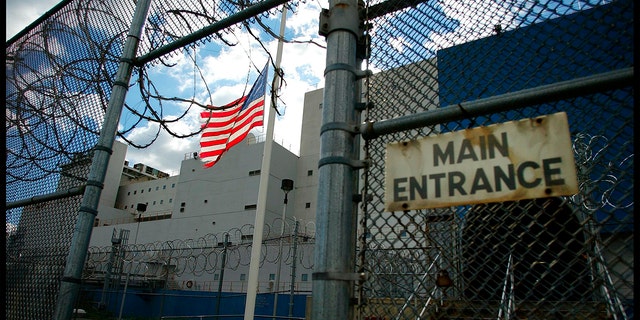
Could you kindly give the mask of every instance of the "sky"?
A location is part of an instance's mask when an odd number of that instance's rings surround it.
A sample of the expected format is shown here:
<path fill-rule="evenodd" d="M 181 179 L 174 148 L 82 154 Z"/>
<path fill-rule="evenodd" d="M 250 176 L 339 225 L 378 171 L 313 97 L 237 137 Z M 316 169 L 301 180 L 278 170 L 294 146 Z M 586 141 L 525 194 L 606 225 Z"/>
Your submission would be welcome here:
<path fill-rule="evenodd" d="M 175 66 L 171 68 L 159 68 L 151 76 L 157 84 L 163 78 L 163 85 L 175 87 L 175 94 L 166 96 L 176 96 L 187 98 L 195 95 L 195 99 L 214 105 L 225 105 L 241 96 L 247 80 L 246 68 L 250 62 L 247 52 L 251 52 L 251 59 L 255 65 L 263 67 L 267 60 L 267 56 L 257 42 L 246 31 L 234 32 L 239 45 L 222 48 L 208 45 L 199 49 L 198 60 L 212 95 L 204 94 L 204 88 L 197 84 L 193 84 L 193 63 L 185 56 L 170 57 Z M 304 93 L 321 87 L 323 82 L 322 76 L 325 64 L 325 49 L 312 44 L 284 43 L 281 67 L 284 71 L 286 83 L 282 89 L 280 102 L 278 108 L 285 107 L 283 115 L 277 117 L 274 127 L 274 140 L 297 155 L 299 151 Z M 178 174 L 180 162 L 187 156 L 199 150 L 199 138 L 176 138 L 162 133 L 152 146 L 142 149 L 129 147 L 127 157 L 131 164 L 141 162 L 173 175 Z M 324 45 L 325 41 L 317 34 L 319 6 L 315 3 L 297 9 L 295 14 L 288 13 L 286 39 L 313 40 Z M 171 129 L 177 132 L 187 133 L 196 131 L 200 127 L 198 108 L 192 109 L 185 119 L 172 125 Z M 127 138 L 142 142 L 149 141 L 157 132 L 157 124 L 139 127 L 129 134 Z M 264 43 L 275 60 L 277 49 L 277 40 L 271 39 Z M 253 134 L 265 135 L 268 116 L 265 116 L 265 127 L 254 129 Z M 269 93 L 265 104 L 267 115 L 271 106 Z M 252 82 L 258 75 L 253 69 L 250 76 Z M 269 84 L 273 75 L 273 68 L 270 68 Z M 186 106 L 175 106 L 182 111 Z"/>
<path fill-rule="evenodd" d="M 61 1 L 55 0 L 6 0 L 6 36 L 5 41 L 6 41 L 25 28 L 31 23 L 37 19 Z"/>
<path fill-rule="evenodd" d="M 202 84 L 194 84 L 189 80 L 193 78 L 193 64 L 187 56 L 181 55 L 169 57 L 175 66 L 171 68 L 158 68 L 150 70 L 150 77 L 155 84 L 162 87 L 164 96 L 187 98 L 192 98 L 206 104 L 222 105 L 241 97 L 248 76 L 254 80 L 258 72 L 247 75 L 247 68 L 251 60 L 257 65 L 263 66 L 267 61 L 267 55 L 257 42 L 244 30 L 233 33 L 239 45 L 231 47 L 216 47 L 209 45 L 198 48 L 198 64 L 204 75 L 210 94 L 205 94 Z M 325 62 L 325 49 L 317 45 L 306 43 L 284 43 L 281 67 L 284 71 L 285 77 L 278 108 L 285 112 L 276 118 L 274 129 L 274 140 L 296 154 L 299 154 L 300 134 L 304 93 L 322 87 Z M 179 174 L 180 164 L 186 155 L 199 151 L 199 137 L 175 138 L 162 129 L 160 135 L 150 146 L 140 149 L 129 146 L 126 158 L 132 167 L 134 163 L 142 163 L 173 175 Z M 304 4 L 297 8 L 294 15 L 289 11 L 287 17 L 285 39 L 311 40 L 325 46 L 325 38 L 319 36 L 317 19 L 321 8 L 328 8 L 328 0 L 319 0 Z M 49 0 L 7 0 L 6 5 L 6 41 L 61 2 Z M 200 125 L 199 108 L 192 108 L 184 119 L 171 125 L 171 130 L 178 133 L 187 133 L 197 131 Z M 140 145 L 148 144 L 157 131 L 157 123 L 147 123 L 137 127 L 126 137 Z M 169 120 L 185 111 L 186 106 L 164 102 L 164 113 Z M 264 42 L 271 56 L 275 59 L 277 50 L 277 40 L 270 39 Z M 127 127 L 127 122 L 138 118 L 124 110 L 120 128 Z M 140 103 L 131 89 L 127 95 L 127 103 L 131 105 Z M 266 127 L 252 130 L 255 135 L 266 135 Z M 266 104 L 265 126 L 267 122 L 270 103 L 267 99 Z M 278 31 L 280 17 L 276 15 L 277 23 L 274 30 Z M 270 69 L 269 84 L 273 75 L 273 68 Z"/>
<path fill-rule="evenodd" d="M 254 80 L 258 73 L 246 75 L 250 61 L 261 67 L 267 62 L 267 55 L 255 40 L 244 30 L 234 33 L 234 39 L 239 45 L 222 47 L 210 45 L 198 47 L 197 56 L 198 65 L 201 69 L 207 86 L 193 82 L 193 64 L 186 55 L 171 56 L 169 60 L 176 65 L 171 68 L 159 68 L 150 70 L 150 79 L 161 87 L 163 96 L 191 98 L 205 104 L 222 105 L 241 97 L 248 77 Z M 282 116 L 277 117 L 274 128 L 274 140 L 298 155 L 299 149 L 304 93 L 324 87 L 325 49 L 310 43 L 285 43 L 282 55 L 285 85 L 282 89 L 278 108 L 286 107 Z M 422 44 L 434 51 L 470 40 L 469 36 L 475 39 L 489 35 L 497 23 L 502 24 L 504 30 L 510 29 L 514 13 L 493 2 L 482 2 L 482 9 L 468 7 L 479 2 L 464 2 L 465 10 L 460 10 L 460 1 L 442 0 L 434 4 L 440 7 L 443 19 L 449 19 L 457 22 L 454 29 L 429 33 Z M 173 175 L 179 174 L 180 163 L 185 157 L 199 151 L 199 137 L 175 138 L 162 129 L 158 138 L 148 147 L 140 149 L 129 146 L 126 158 L 130 164 L 142 163 Z M 294 13 L 287 14 L 285 39 L 311 40 L 325 46 L 325 38 L 318 35 L 318 18 L 321 8 L 328 8 L 328 0 L 303 1 Z M 6 40 L 22 30 L 60 2 L 52 0 L 7 0 L 6 5 Z M 183 119 L 170 125 L 172 131 L 184 134 L 197 131 L 200 126 L 198 108 L 192 108 Z M 158 130 L 156 123 L 138 125 L 126 137 L 138 144 L 144 145 L 151 141 Z M 171 119 L 184 112 L 187 106 L 175 103 L 165 102 L 162 112 L 166 119 Z M 400 52 L 407 46 L 401 37 L 388 40 L 391 47 Z M 121 120 L 120 130 L 138 118 L 125 111 Z M 272 57 L 276 56 L 277 40 L 269 39 L 264 43 Z M 127 98 L 128 105 L 140 105 L 130 89 Z M 252 131 L 257 135 L 266 133 L 266 128 Z M 522 10 L 537 11 L 526 5 Z M 512 5 L 520 0 L 505 1 Z M 575 5 L 573 0 L 560 0 Z M 277 32 L 280 21 L 273 28 Z M 267 99 L 266 107 L 272 106 Z M 268 77 L 273 77 L 273 69 Z M 369 66 L 375 71 L 375 66 Z M 274 21 L 280 17 L 273 17 Z"/>

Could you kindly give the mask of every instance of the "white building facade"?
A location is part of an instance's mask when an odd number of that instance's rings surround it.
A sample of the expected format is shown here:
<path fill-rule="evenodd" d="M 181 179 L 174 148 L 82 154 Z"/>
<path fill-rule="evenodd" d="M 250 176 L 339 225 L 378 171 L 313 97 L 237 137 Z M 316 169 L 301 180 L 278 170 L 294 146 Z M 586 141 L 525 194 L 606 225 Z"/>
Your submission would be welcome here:
<path fill-rule="evenodd" d="M 110 171 L 101 196 L 113 199 L 107 203 L 101 202 L 91 238 L 90 248 L 95 251 L 108 252 L 116 239 L 124 235 L 125 239 L 118 239 L 118 245 L 127 244 L 132 248 L 162 248 L 168 246 L 180 251 L 180 258 L 169 259 L 171 281 L 167 281 L 168 288 L 215 291 L 224 275 L 223 291 L 245 292 L 247 280 L 260 181 L 262 161 L 265 143 L 250 134 L 245 140 L 233 147 L 212 168 L 205 168 L 195 152 L 187 154 L 182 162 L 179 175 L 171 176 L 143 164 L 135 164 L 132 168 L 125 159 L 126 145 L 116 141 L 110 164 L 122 164 L 121 180 L 117 181 L 117 173 Z M 275 290 L 274 281 L 279 278 L 279 291 L 289 290 L 293 258 L 291 254 L 295 223 L 298 224 L 296 283 L 296 290 L 310 291 L 313 256 L 314 221 L 317 195 L 317 176 L 322 99 L 322 88 L 306 93 L 299 156 L 274 142 L 269 173 L 262 255 L 259 277 L 259 292 Z M 140 258 L 130 270 L 135 274 L 149 273 L 153 263 L 144 260 L 154 260 L 157 256 Z M 229 234 L 227 263 L 223 275 L 221 253 L 225 234 Z M 287 205 L 283 204 L 285 195 L 281 188 L 283 179 L 294 180 L 294 189 L 287 193 Z M 207 261 L 191 263 L 180 246 L 201 250 L 192 254 L 191 260 L 203 259 Z M 286 215 L 283 232 L 282 214 Z M 102 277 L 88 271 L 96 279 Z M 280 250 L 281 232 L 283 244 Z M 279 255 L 285 262 L 279 263 Z"/>

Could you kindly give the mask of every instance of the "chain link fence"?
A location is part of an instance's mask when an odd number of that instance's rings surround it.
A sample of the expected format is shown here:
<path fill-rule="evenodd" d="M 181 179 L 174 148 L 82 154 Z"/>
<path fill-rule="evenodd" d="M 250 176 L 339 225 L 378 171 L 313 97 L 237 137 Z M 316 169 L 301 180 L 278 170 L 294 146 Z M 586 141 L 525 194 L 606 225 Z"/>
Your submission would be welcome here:
<path fill-rule="evenodd" d="M 363 191 L 370 199 L 361 206 L 359 270 L 370 276 L 356 287 L 359 294 L 358 315 L 364 319 L 633 319 L 633 243 L 634 171 L 633 126 L 634 100 L 631 82 L 609 89 L 605 86 L 589 90 L 575 90 L 570 96 L 552 96 L 548 88 L 558 88 L 572 81 L 584 83 L 588 77 L 601 77 L 609 72 L 633 68 L 633 1 L 487 1 L 481 2 L 451 1 L 368 3 L 367 69 L 378 72 L 365 80 L 362 99 L 371 104 L 363 113 L 366 122 L 374 123 L 404 117 L 409 120 L 421 114 L 430 125 L 397 125 L 398 129 L 367 140 L 362 154 L 372 163 L 363 174 Z M 564 111 L 568 116 L 580 191 L 575 195 L 419 210 L 385 211 L 385 169 L 388 144 L 515 120 L 537 117 Z M 466 107 L 487 102 L 489 106 L 481 113 Z M 532 102 L 522 97 L 529 91 L 539 100 Z M 456 119 L 442 114 L 452 110 L 462 115 Z M 506 98 L 506 103 L 491 103 L 493 99 Z"/>
<path fill-rule="evenodd" d="M 633 1 L 513 1 L 395 1 L 362 3 L 361 13 L 365 31 L 358 44 L 358 57 L 375 75 L 363 79 L 361 101 L 370 102 L 362 117 L 369 122 L 428 114 L 439 120 L 366 139 L 362 154 L 372 163 L 362 172 L 364 199 L 359 218 L 357 268 L 369 277 L 356 285 L 357 317 L 364 319 L 519 318 L 633 319 L 633 211 L 634 207 L 633 124 L 634 98 L 631 84 L 608 81 L 612 72 L 627 71 L 633 67 Z M 11 319 L 51 319 L 89 170 L 92 149 L 96 146 L 136 2 L 106 1 L 64 1 L 6 44 L 6 257 L 6 318 Z M 386 144 L 558 112 L 568 113 L 580 192 L 571 196 L 481 204 L 428 210 L 384 211 Z M 170 64 L 169 58 L 179 49 L 192 50 L 205 43 L 234 44 L 233 32 L 242 24 L 221 25 L 251 5 L 245 2 L 153 1 L 137 55 L 147 65 Z M 185 269 L 205 273 L 214 268 L 221 248 L 210 248 L 208 238 L 193 244 L 181 239 L 178 251 L 169 253 Z M 126 271 L 158 278 L 169 274 L 161 268 L 152 270 L 139 261 L 161 259 L 172 242 L 156 245 L 141 245 L 125 250 Z M 111 248 L 91 248 L 84 270 L 87 279 L 112 269 Z M 219 31 L 196 37 L 179 47 L 168 49 L 167 45 L 212 25 L 220 25 Z M 595 78 L 602 87 L 565 90 L 565 95 L 550 95 L 549 86 L 576 87 Z M 144 121 L 157 121 L 161 110 L 142 115 L 125 103 L 125 114 Z M 506 105 L 494 104 L 477 113 L 467 106 L 506 97 L 510 99 Z M 144 64 L 135 67 L 132 84 L 144 83 L 148 76 Z M 132 121 L 117 131 L 121 139 L 141 122 Z M 456 108 L 462 117 L 436 116 Z M 256 17 L 235 18 L 240 22 L 271 13 L 266 9 Z M 542 101 L 522 98 L 533 91 Z M 151 97 L 149 88 L 141 87 L 142 96 Z"/>
<path fill-rule="evenodd" d="M 73 244 L 74 230 L 82 229 L 78 213 L 87 184 L 94 152 L 97 146 L 114 86 L 119 85 L 116 77 L 131 26 L 137 1 L 102 1 L 75 0 L 63 1 L 6 43 L 6 244 L 7 260 L 6 318 L 11 319 L 51 319 L 59 299 L 60 281 L 76 281 L 63 275 Z M 194 51 L 200 46 L 211 42 L 225 47 L 237 45 L 239 41 L 234 32 L 260 22 L 267 32 L 272 31 L 263 20 L 281 10 L 274 8 L 286 1 L 245 2 L 229 1 L 199 2 L 198 1 L 152 1 L 136 54 L 137 59 L 128 89 L 138 91 L 147 108 L 124 104 L 120 125 L 116 135 L 134 147 L 143 148 L 155 141 L 141 143 L 127 140 L 127 134 L 138 127 L 154 121 L 174 135 L 163 116 L 162 101 L 172 100 L 161 96 L 148 74 L 148 68 L 159 65 L 171 66 L 173 57 Z M 94 266 L 97 255 L 87 261 L 91 266 L 84 274 L 90 278 Z M 195 96 L 179 100 L 196 105 Z M 184 45 L 170 46 L 180 39 L 189 39 Z M 296 0 L 286 4 L 291 10 L 297 6 Z M 198 130 L 183 137 L 198 135 Z M 89 181 L 92 187 L 97 181 Z"/>
<path fill-rule="evenodd" d="M 150 300 L 155 296 L 166 295 L 165 304 L 167 309 L 176 310 L 180 308 L 172 305 L 181 303 L 176 301 L 189 301 L 193 308 L 202 310 L 201 317 L 214 318 L 213 314 L 229 314 L 229 304 L 235 303 L 236 297 L 247 293 L 248 283 L 241 275 L 246 273 L 250 266 L 252 242 L 249 240 L 253 233 L 253 225 L 247 225 L 219 234 L 210 234 L 194 239 L 179 239 L 149 243 L 130 243 L 129 234 L 131 230 L 120 228 L 114 228 L 112 246 L 90 247 L 83 271 L 82 305 L 90 306 L 95 302 L 104 309 L 116 310 L 125 306 L 124 301 L 146 296 Z M 280 233 L 279 229 L 267 224 L 261 252 L 260 266 L 272 266 L 280 263 L 281 269 L 297 269 L 300 273 L 310 275 L 313 269 L 313 258 L 314 240 L 310 225 L 299 231 L 287 223 L 285 227 L 285 233 Z M 311 283 L 284 279 L 279 283 L 257 283 L 262 293 L 272 293 L 276 291 L 288 291 L 293 282 L 295 295 L 311 291 Z M 163 316 L 162 309 L 138 311 L 140 315 L 159 314 Z M 211 310 L 211 301 L 217 299 L 216 310 Z M 219 296 L 198 295 L 214 292 Z"/>

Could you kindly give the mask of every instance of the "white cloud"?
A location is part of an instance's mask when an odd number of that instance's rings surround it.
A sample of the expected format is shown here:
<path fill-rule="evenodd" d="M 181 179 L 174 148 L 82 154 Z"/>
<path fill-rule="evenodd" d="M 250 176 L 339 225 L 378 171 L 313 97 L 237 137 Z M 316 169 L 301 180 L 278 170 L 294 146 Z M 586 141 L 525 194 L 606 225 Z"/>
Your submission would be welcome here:
<path fill-rule="evenodd" d="M 440 2 L 443 11 L 448 18 L 456 20 L 460 23 L 458 28 L 451 32 L 445 33 L 437 33 L 431 34 L 428 42 L 424 44 L 426 48 L 435 51 L 481 38 L 494 34 L 494 26 L 500 24 L 503 31 L 516 27 L 512 25 L 515 15 L 506 8 L 504 4 L 500 4 L 488 1 L 463 1 L 445 0 Z"/>
<path fill-rule="evenodd" d="M 187 154 L 198 150 L 198 140 L 195 138 L 177 138 L 171 135 L 166 130 L 158 130 L 159 123 L 148 123 L 144 126 L 137 126 L 127 137 L 128 139 L 142 143 L 149 142 L 158 135 L 155 141 L 149 146 L 143 149 L 139 149 L 129 146 L 127 152 L 126 159 L 130 161 L 130 165 L 138 163 L 143 163 L 152 167 L 170 174 L 175 175 L 179 173 L 180 164 Z M 171 129 L 178 133 L 183 134 L 193 131 L 195 129 L 189 126 L 189 122 L 178 121 L 170 125 Z"/>
<path fill-rule="evenodd" d="M 176 83 L 174 90 L 180 98 L 193 99 L 204 104 L 222 105 L 240 97 L 253 83 L 246 83 L 248 78 L 255 79 L 257 73 L 251 63 L 260 67 L 266 63 L 267 57 L 263 49 L 247 31 L 242 29 L 227 38 L 237 40 L 237 45 L 220 47 L 214 44 L 197 48 L 196 61 L 202 75 L 197 73 L 195 82 L 193 61 L 185 55 L 174 55 L 171 62 L 177 64 L 171 68 L 158 68 L 153 71 L 152 81 L 159 83 L 163 82 Z M 281 67 L 284 72 L 284 80 L 278 103 L 279 110 L 285 107 L 283 116 L 276 118 L 274 130 L 274 140 L 297 154 L 299 150 L 304 92 L 324 86 L 325 49 L 308 42 L 292 42 L 283 44 Z M 180 164 L 185 155 L 199 150 L 199 136 L 188 138 L 175 138 L 162 129 L 160 135 L 153 145 L 141 150 L 129 148 L 127 159 L 134 163 L 141 162 L 174 175 L 178 173 Z M 320 9 L 316 4 L 310 5 L 303 4 L 293 15 L 289 10 L 287 17 L 287 36 L 291 36 L 291 28 L 296 40 L 305 41 L 312 39 L 317 43 L 324 45 L 324 39 L 317 34 L 317 20 Z M 133 141 L 147 142 L 157 134 L 157 123 L 134 129 L 127 137 Z M 198 117 L 199 107 L 193 107 L 185 118 L 179 122 L 184 133 L 196 131 L 200 124 Z M 271 39 L 263 43 L 275 60 L 277 49 L 277 39 Z M 186 104 L 165 106 L 165 110 L 174 108 L 172 114 L 185 111 Z M 267 93 L 265 125 L 271 106 L 270 97 Z M 266 134 L 266 128 L 258 128 L 253 130 L 257 135 Z M 207 91 L 202 80 L 206 83 L 210 92 Z M 171 129 L 180 125 L 172 124 Z M 254 30 L 253 34 L 258 34 L 258 30 Z M 269 77 L 273 76 L 272 69 Z"/>
<path fill-rule="evenodd" d="M 57 0 L 7 0 L 6 3 L 6 31 L 5 29 L 6 41 L 24 29 L 31 23 L 36 20 L 61 1 Z"/>
<path fill-rule="evenodd" d="M 15 224 L 8 222 L 6 222 L 6 233 L 7 235 L 11 235 L 15 232 L 17 231 L 17 226 Z"/>
<path fill-rule="evenodd" d="M 392 47 L 400 53 L 401 53 L 404 51 L 404 47 L 408 45 L 409 45 L 405 39 L 405 38 L 401 36 L 402 37 L 395 37 L 389 40 L 391 47 Z"/>
<path fill-rule="evenodd" d="M 248 77 L 253 80 L 257 75 L 251 62 L 260 67 L 266 63 L 267 57 L 264 50 L 245 29 L 235 29 L 232 35 L 224 36 L 229 40 L 238 42 L 236 46 L 218 46 L 211 44 L 196 48 L 196 63 L 202 73 L 195 72 L 192 58 L 183 54 L 172 54 L 163 59 L 174 67 L 166 68 L 159 65 L 148 70 L 151 80 L 158 86 L 161 96 L 193 99 L 199 103 L 221 105 L 239 97 L 253 83 L 245 83 Z M 318 35 L 318 17 L 321 8 L 328 8 L 328 2 L 324 0 L 311 3 L 301 3 L 293 12 L 288 10 L 285 37 L 295 42 L 284 44 L 281 67 L 285 74 L 278 107 L 285 112 L 275 120 L 274 139 L 297 154 L 299 148 L 304 92 L 324 86 L 325 49 L 307 41 L 311 40 L 321 45 L 325 45 L 325 39 Z M 174 137 L 164 129 L 158 130 L 158 123 L 146 123 L 135 128 L 126 137 L 137 144 L 145 144 L 156 139 L 148 148 L 140 149 L 130 146 L 126 158 L 133 164 L 140 162 L 172 174 L 178 174 L 180 164 L 186 155 L 199 150 L 199 136 L 184 138 Z M 58 2 L 47 0 L 18 2 L 11 0 L 7 4 L 7 26 L 7 38 L 12 36 L 55 6 Z M 198 117 L 199 107 L 193 105 L 184 118 L 168 125 L 171 131 L 182 134 L 198 131 L 200 125 Z M 162 113 L 166 120 L 186 112 L 187 104 L 164 101 Z M 275 60 L 277 50 L 277 39 L 270 39 L 263 43 Z M 128 92 L 127 101 L 129 105 L 141 106 L 140 101 L 130 100 L 137 88 Z M 276 13 L 275 18 L 274 33 L 279 31 L 280 15 Z M 124 110 L 124 118 L 130 121 L 137 117 Z M 271 105 L 268 94 L 266 104 L 268 114 Z M 257 134 L 267 132 L 264 128 L 255 130 Z M 13 22 L 23 22 L 22 26 Z"/>

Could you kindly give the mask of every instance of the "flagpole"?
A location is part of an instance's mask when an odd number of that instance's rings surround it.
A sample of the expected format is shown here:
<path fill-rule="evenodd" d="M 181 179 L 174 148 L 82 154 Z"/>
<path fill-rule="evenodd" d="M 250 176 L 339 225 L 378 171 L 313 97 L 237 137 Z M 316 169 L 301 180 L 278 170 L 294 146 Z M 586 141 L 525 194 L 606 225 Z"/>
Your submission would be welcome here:
<path fill-rule="evenodd" d="M 244 316 L 244 320 L 254 320 L 255 304 L 257 294 L 259 269 L 263 234 L 264 218 L 266 210 L 266 201 L 269 181 L 271 157 L 273 141 L 273 135 L 275 119 L 276 95 L 279 89 L 272 86 L 271 93 L 271 107 L 269 110 L 267 125 L 267 130 L 264 147 L 259 186 L 253 237 L 247 293 Z M 286 4 L 283 7 L 280 28 L 280 37 L 278 42 L 275 65 L 273 84 L 279 86 L 280 80 L 280 72 L 279 72 L 282 55 L 283 42 L 287 9 Z"/>

